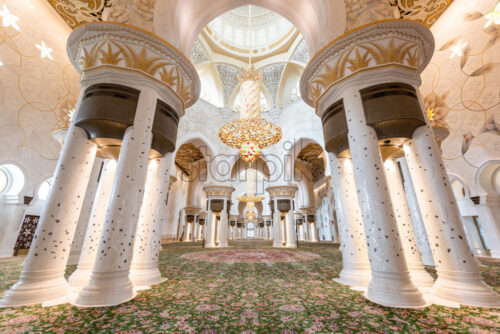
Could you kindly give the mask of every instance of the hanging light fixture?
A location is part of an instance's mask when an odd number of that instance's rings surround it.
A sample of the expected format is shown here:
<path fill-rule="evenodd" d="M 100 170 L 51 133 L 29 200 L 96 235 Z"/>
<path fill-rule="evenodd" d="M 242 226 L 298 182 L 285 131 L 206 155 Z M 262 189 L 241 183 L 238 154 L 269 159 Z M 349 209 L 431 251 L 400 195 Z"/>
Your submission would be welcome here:
<path fill-rule="evenodd" d="M 251 5 L 249 5 L 249 61 L 248 70 L 242 69 L 238 77 L 240 85 L 240 98 L 241 102 L 240 113 L 240 120 L 231 122 L 226 124 L 219 130 L 218 135 L 221 141 L 227 145 L 239 149 L 243 160 L 251 166 L 260 154 L 262 149 L 276 144 L 281 140 L 282 134 L 280 127 L 261 118 L 260 91 L 260 87 L 262 80 L 262 71 L 256 71 L 252 63 L 252 22 Z"/>

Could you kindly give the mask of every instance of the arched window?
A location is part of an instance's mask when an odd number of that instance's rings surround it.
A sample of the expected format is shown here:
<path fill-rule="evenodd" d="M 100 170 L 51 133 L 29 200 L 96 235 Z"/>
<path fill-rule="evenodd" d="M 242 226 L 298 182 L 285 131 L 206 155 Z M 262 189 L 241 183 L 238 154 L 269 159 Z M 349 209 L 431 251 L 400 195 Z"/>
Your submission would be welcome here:
<path fill-rule="evenodd" d="M 249 222 L 247 225 L 247 237 L 252 238 L 255 236 L 255 232 L 254 230 L 255 226 L 253 222 Z"/>
<path fill-rule="evenodd" d="M 17 166 L 13 164 L 2 164 L 0 167 L 0 195 L 17 195 L 21 192 L 24 187 L 25 183 L 25 177 L 23 171 Z"/>
<path fill-rule="evenodd" d="M 37 195 L 38 199 L 42 200 L 46 200 L 49 194 L 50 188 L 52 184 L 52 178 L 50 178 L 43 181 L 38 188 Z"/>
<path fill-rule="evenodd" d="M 232 28 L 231 26 L 226 24 L 225 26 L 224 24 L 223 38 L 229 41 L 232 41 L 233 39 L 232 32 Z"/>
<path fill-rule="evenodd" d="M 242 45 L 244 42 L 244 33 L 241 29 L 237 29 L 235 32 L 235 44 L 237 44 Z"/>
<path fill-rule="evenodd" d="M 3 169 L 0 169 L 0 194 L 1 194 L 6 190 L 8 183 L 8 177 L 6 173 Z"/>

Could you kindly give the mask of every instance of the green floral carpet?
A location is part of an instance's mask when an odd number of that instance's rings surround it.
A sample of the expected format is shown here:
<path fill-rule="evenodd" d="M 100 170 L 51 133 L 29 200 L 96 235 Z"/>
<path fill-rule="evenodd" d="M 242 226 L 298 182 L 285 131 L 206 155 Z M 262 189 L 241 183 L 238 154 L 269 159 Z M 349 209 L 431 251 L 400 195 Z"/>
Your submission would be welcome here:
<path fill-rule="evenodd" d="M 307 260 L 285 262 L 243 263 L 212 262 L 192 260 L 188 253 L 204 252 L 199 244 L 173 244 L 165 247 L 160 256 L 160 268 L 167 281 L 148 290 L 139 292 L 135 299 L 119 306 L 106 308 L 77 308 L 67 304 L 44 308 L 37 306 L 0 309 L 0 333 L 219 333 L 500 333 L 500 310 L 462 307 L 458 309 L 433 306 L 420 310 L 384 308 L 365 300 L 360 293 L 332 281 L 341 271 L 341 255 L 336 245 L 322 244 L 302 244 L 299 250 L 320 255 L 309 256 Z M 5 290 L 18 279 L 22 258 L 0 261 L 0 291 Z M 484 280 L 500 292 L 500 263 L 481 265 Z M 229 250 L 270 250 L 270 243 L 238 243 Z M 68 274 L 73 271 L 75 267 L 68 267 Z"/>

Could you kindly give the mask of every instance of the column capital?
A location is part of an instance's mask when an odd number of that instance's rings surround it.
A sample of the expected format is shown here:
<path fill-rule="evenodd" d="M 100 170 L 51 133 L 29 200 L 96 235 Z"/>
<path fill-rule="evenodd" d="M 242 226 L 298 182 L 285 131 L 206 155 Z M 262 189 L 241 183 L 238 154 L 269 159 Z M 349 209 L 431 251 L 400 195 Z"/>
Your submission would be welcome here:
<path fill-rule="evenodd" d="M 300 211 L 305 214 L 310 215 L 314 215 L 316 211 L 316 209 L 315 207 L 303 206 L 301 208 L 300 206 Z"/>
<path fill-rule="evenodd" d="M 208 185 L 203 187 L 203 192 L 204 190 L 206 194 L 209 199 L 213 199 L 220 198 L 228 200 L 230 200 L 233 192 L 235 191 L 235 188 L 230 186 L 218 185 Z"/>
<path fill-rule="evenodd" d="M 270 194 L 270 198 L 271 200 L 280 199 L 292 199 L 294 198 L 297 191 L 298 191 L 298 187 L 295 185 L 282 185 L 278 186 L 271 186 L 266 188 L 265 190 Z"/>
<path fill-rule="evenodd" d="M 202 208 L 200 207 L 185 207 L 184 210 L 186 215 L 195 215 L 199 213 L 200 212 Z"/>
<path fill-rule="evenodd" d="M 414 22 L 402 20 L 379 21 L 350 32 L 336 39 L 325 47 L 310 61 L 303 74 L 300 83 L 301 95 L 306 103 L 316 108 L 321 100 L 331 88 L 351 77 L 364 72 L 391 67 L 401 68 L 412 71 L 419 75 L 430 61 L 434 50 L 434 39 L 429 29 L 422 25 Z"/>
<path fill-rule="evenodd" d="M 195 68 L 184 55 L 168 42 L 155 35 L 131 26 L 114 23 L 99 22 L 83 25 L 73 31 L 68 39 L 67 46 L 68 55 L 73 65 L 82 75 L 103 69 L 121 72 L 130 72 L 142 75 L 149 79 L 161 88 L 166 88 L 182 101 L 184 109 L 195 103 L 199 96 L 201 87 L 200 81 Z"/>

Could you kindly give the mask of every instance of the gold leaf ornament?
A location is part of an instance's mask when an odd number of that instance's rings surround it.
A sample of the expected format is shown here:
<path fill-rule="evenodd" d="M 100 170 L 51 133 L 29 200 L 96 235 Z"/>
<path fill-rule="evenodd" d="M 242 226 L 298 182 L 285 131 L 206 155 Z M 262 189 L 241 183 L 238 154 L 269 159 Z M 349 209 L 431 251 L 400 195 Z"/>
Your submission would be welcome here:
<path fill-rule="evenodd" d="M 471 73 L 470 76 L 474 77 L 477 76 L 485 74 L 490 72 L 499 64 L 497 63 L 489 63 L 480 67 Z"/>
<path fill-rule="evenodd" d="M 466 21 L 473 21 L 483 17 L 484 15 L 481 13 L 477 11 L 473 11 L 475 12 L 469 12 L 464 15 L 463 20 Z"/>

